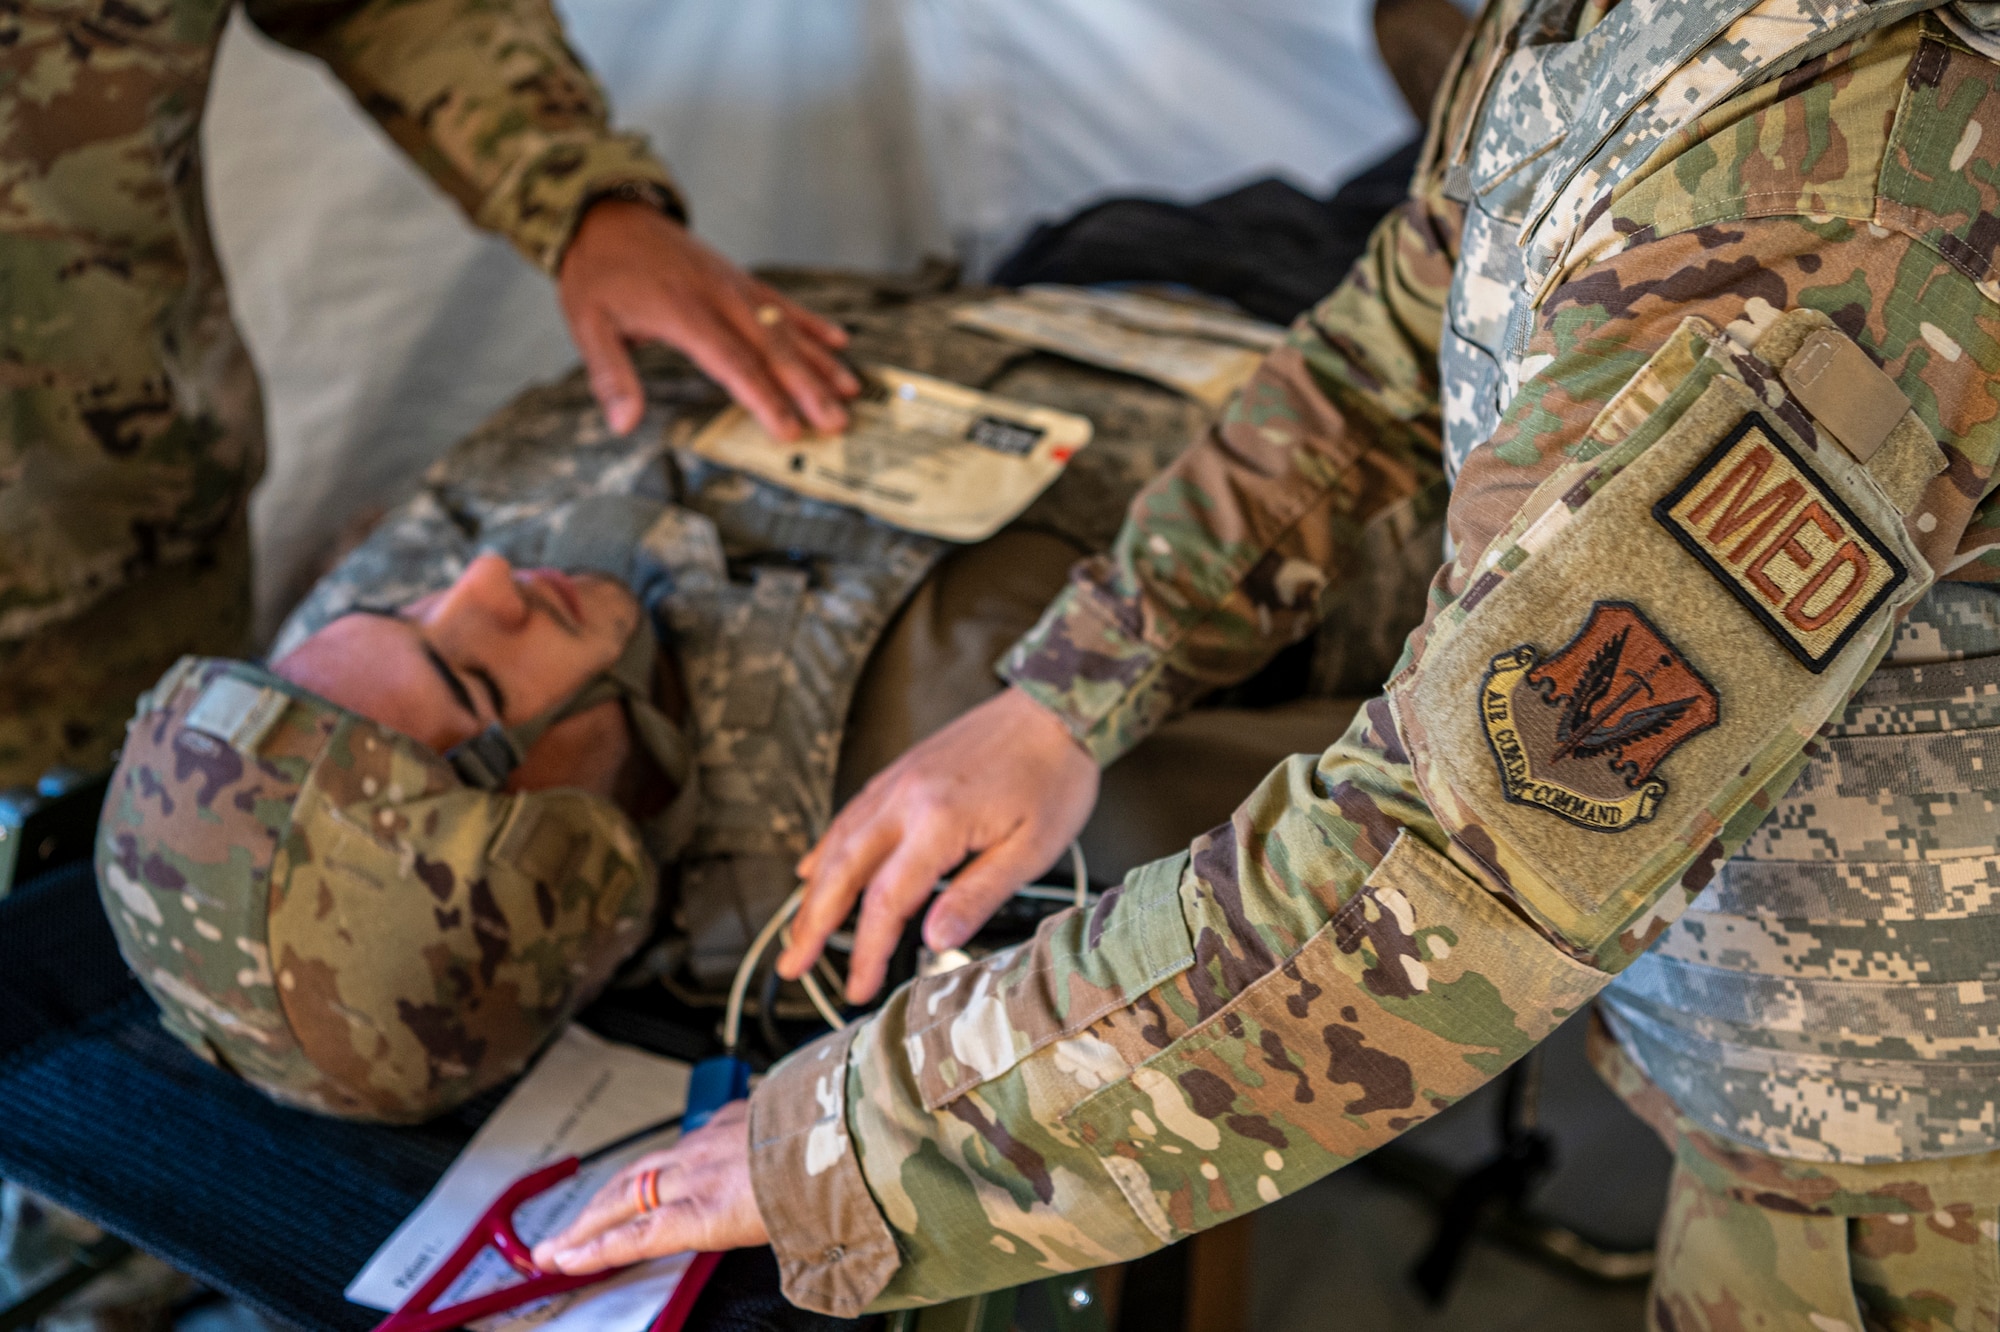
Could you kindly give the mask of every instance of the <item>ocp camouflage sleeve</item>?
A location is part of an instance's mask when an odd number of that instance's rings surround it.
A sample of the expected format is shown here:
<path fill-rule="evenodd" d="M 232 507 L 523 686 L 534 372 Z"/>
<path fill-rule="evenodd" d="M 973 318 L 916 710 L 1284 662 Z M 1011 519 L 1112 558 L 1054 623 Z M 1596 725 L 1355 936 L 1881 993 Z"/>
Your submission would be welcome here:
<path fill-rule="evenodd" d="M 393 139 L 481 226 L 505 235 L 531 262 L 554 273 L 586 202 L 620 185 L 653 185 L 676 199 L 671 178 L 640 135 L 612 133 L 603 93 L 566 44 L 560 21 L 546 0 L 248 0 L 247 14 L 272 37 L 325 60 Z"/>
<path fill-rule="evenodd" d="M 1781 159 L 1847 170 L 1750 115 L 1620 199 L 1621 218 L 1681 216 L 1678 229 L 1634 221 L 1621 248 L 1571 273 L 1543 300 L 1529 343 L 1531 374 L 1457 481 L 1449 519 L 1456 552 L 1396 676 L 1333 749 L 1287 762 L 1184 856 L 1142 868 L 1093 910 L 1054 918 L 1032 942 L 960 972 L 912 984 L 848 1039 L 844 1083 L 815 1046 L 774 1072 L 752 1102 L 753 1171 L 793 1300 L 843 1312 L 908 1305 L 1132 1257 L 1283 1196 L 1395 1137 L 1503 1070 L 1599 990 L 1672 921 L 1790 784 L 1815 733 L 1875 666 L 1901 613 L 1943 571 L 1978 563 L 2000 434 L 2000 322 L 1989 259 L 1975 277 L 1948 238 L 1982 214 L 1943 208 L 1944 160 L 1980 140 L 1953 133 L 1930 159 L 1878 137 L 1875 160 L 1900 163 L 1857 204 L 1799 192 L 1779 216 L 1689 218 L 1682 193 L 1713 168 L 1745 212 L 1743 181 Z M 1900 123 L 1922 148 L 1924 110 L 1967 100 L 1932 85 Z M 780 1101 L 817 1107 L 794 1139 L 767 1132 Z M 1332 410 L 1297 386 L 1302 420 L 1328 428 Z M 1895 107 L 1913 44 L 1882 75 Z M 1888 135 L 1880 100 L 1860 120 Z M 1895 189 L 1905 211 L 1880 206 L 1874 190 Z"/>
<path fill-rule="evenodd" d="M 1310 631 L 1355 564 L 1361 529 L 1371 519 L 1440 479 L 1437 359 L 1442 306 L 1462 218 L 1457 206 L 1434 194 L 1408 203 L 1380 224 L 1364 257 L 1341 287 L 1294 325 L 1288 337 L 1203 438 L 1134 501 L 1112 551 L 1079 563 L 1071 584 L 1003 663 L 1000 673 L 1056 713 L 1100 763 L 1107 765 L 1198 694 L 1249 675 L 1276 651 Z"/>

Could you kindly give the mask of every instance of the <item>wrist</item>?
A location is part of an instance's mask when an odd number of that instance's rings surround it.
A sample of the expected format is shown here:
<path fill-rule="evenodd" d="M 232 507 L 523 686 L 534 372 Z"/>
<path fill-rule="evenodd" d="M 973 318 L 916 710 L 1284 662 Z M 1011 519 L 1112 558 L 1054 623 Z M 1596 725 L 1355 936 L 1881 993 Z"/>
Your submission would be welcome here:
<path fill-rule="evenodd" d="M 1095 568 L 1102 556 L 1081 564 L 1038 622 L 1009 652 L 997 667 L 999 675 L 1056 719 L 1100 767 L 1108 766 L 1142 738 L 1154 711 L 1147 696 L 1157 684 L 1159 654 L 1142 635 L 1138 608 L 1115 600 L 1103 586 L 1109 571 Z"/>
<path fill-rule="evenodd" d="M 614 221 L 623 215 L 639 223 L 662 219 L 678 228 L 686 228 L 688 215 L 676 194 L 657 181 L 629 180 L 592 190 L 585 195 L 576 212 L 575 221 L 556 266 L 559 273 L 586 234 Z"/>
<path fill-rule="evenodd" d="M 684 205 L 676 194 L 658 181 L 648 180 L 626 180 L 595 189 L 585 195 L 578 212 L 579 224 L 600 204 L 623 203 L 646 207 L 685 227 L 688 221 L 688 215 Z"/>
<path fill-rule="evenodd" d="M 1052 708 L 1029 689 L 1012 681 L 1000 697 L 1010 714 L 1009 722 L 1034 735 L 1045 747 L 1073 749 L 1096 762 L 1088 747 L 1073 731 L 1060 712 Z"/>

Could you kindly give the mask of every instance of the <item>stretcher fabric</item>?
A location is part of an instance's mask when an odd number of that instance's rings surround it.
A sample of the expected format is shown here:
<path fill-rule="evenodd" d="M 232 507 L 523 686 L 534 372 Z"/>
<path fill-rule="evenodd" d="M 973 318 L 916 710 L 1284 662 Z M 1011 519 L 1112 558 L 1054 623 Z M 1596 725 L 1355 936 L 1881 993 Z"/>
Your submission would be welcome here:
<path fill-rule="evenodd" d="M 390 1128 L 333 1120 L 275 1105 L 246 1084 L 200 1061 L 159 1025 L 158 1011 L 122 963 L 98 902 L 90 864 L 87 860 L 53 871 L 0 900 L 0 1172 L 3 1177 L 67 1207 L 284 1326 L 315 1332 L 365 1332 L 381 1315 L 344 1301 L 340 1292 L 373 1251 L 422 1199 L 505 1092 L 500 1088 L 424 1126 Z M 768 1249 L 729 1254 L 687 1326 L 705 1332 L 841 1332 L 867 1325 L 794 1310 L 779 1294 L 776 1268 Z M 591 1009 L 588 1024 L 605 1035 L 686 1059 L 711 1052 L 707 1034 L 649 1011 L 630 995 L 615 995 Z"/>

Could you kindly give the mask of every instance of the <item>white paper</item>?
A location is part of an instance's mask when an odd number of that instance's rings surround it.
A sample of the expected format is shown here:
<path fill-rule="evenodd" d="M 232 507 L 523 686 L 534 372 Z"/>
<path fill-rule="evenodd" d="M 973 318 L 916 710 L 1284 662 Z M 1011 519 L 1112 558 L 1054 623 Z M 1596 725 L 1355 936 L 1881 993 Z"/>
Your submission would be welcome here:
<path fill-rule="evenodd" d="M 1001 338 L 1145 378 L 1179 391 L 1217 409 L 1256 372 L 1264 356 L 1284 339 L 1285 329 L 1230 313 L 1131 292 L 1050 285 L 1037 285 L 961 307 L 953 316 L 954 323 Z"/>
<path fill-rule="evenodd" d="M 807 497 L 849 505 L 892 525 L 958 542 L 982 541 L 1029 506 L 1091 439 L 1094 427 L 1087 417 L 988 394 L 954 383 L 890 366 L 868 366 L 879 390 L 849 404 L 850 424 L 844 433 L 796 442 L 778 441 L 738 406 L 722 412 L 688 444 L 692 452 Z"/>
<path fill-rule="evenodd" d="M 374 1254 L 344 1293 L 351 1302 L 386 1311 L 399 1307 L 452 1252 L 496 1197 L 521 1176 L 566 1155 L 583 1155 L 685 1109 L 691 1069 L 684 1063 L 606 1041 L 572 1024 L 549 1048 L 476 1134 L 421 1205 Z M 578 1332 L 641 1332 L 670 1298 L 692 1254 L 650 1261 L 602 1284 L 479 1321 L 480 1332 L 524 1332 L 531 1328 Z M 516 1229 L 529 1245 L 556 1232 L 581 1210 L 600 1185 L 625 1164 L 674 1140 L 675 1130 L 642 1140 L 585 1169 L 517 1210 Z M 504 1260 L 489 1248 L 471 1263 L 438 1304 L 454 1304 L 520 1278 Z"/>

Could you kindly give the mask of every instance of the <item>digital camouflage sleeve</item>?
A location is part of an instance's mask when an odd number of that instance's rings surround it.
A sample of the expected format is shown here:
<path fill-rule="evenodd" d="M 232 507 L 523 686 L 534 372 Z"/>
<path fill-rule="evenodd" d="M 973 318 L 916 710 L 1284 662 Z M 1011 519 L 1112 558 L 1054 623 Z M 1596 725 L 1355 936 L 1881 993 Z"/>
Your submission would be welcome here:
<path fill-rule="evenodd" d="M 1286 763 L 1185 855 L 1142 868 L 1092 910 L 1055 917 L 1030 944 L 899 991 L 876 1016 L 780 1065 L 752 1100 L 752 1173 L 792 1299 L 843 1313 L 924 1302 L 1133 1257 L 1291 1192 L 1387 1141 L 1497 1074 L 1587 1001 L 1672 921 L 1790 783 L 1814 734 L 1876 665 L 1900 613 L 1939 575 L 1990 581 L 2000 353 L 1991 217 L 2000 210 L 2000 73 L 1926 18 L 1895 26 L 1719 106 L 1612 198 L 1601 244 L 1539 301 L 1519 391 L 1457 477 L 1449 521 L 1454 552 L 1398 673 L 1333 749 Z M 1245 673 L 1309 623 L 1365 516 L 1435 473 L 1441 292 L 1458 257 L 1454 210 L 1432 171 L 1347 284 L 1299 324 L 1214 432 L 1136 502 L 1110 560 L 1088 566 L 1007 667 L 1104 760 L 1206 685 Z"/>

